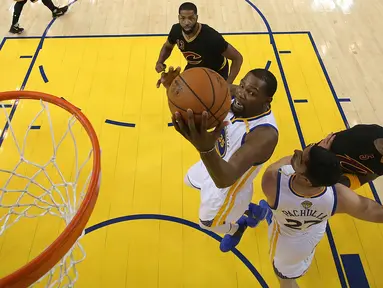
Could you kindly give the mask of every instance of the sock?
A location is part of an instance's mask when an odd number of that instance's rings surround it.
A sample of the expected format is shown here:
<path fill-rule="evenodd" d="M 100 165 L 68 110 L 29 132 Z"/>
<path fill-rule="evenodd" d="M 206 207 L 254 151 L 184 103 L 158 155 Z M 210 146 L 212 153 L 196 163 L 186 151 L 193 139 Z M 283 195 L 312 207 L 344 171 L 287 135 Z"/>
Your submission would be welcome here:
<path fill-rule="evenodd" d="M 230 224 L 230 229 L 228 233 L 227 231 L 227 234 L 232 235 L 234 235 L 239 229 L 239 225 L 236 223 L 232 224 Z"/>
<path fill-rule="evenodd" d="M 222 225 L 217 226 L 209 227 L 200 222 L 200 227 L 206 230 L 207 230 L 220 234 L 228 234 L 232 235 L 238 230 L 239 226 L 237 223 L 226 223 Z"/>
<path fill-rule="evenodd" d="M 25 1 L 16 2 L 14 6 L 14 10 L 12 22 L 12 26 L 16 25 L 18 22 L 24 5 L 27 1 L 28 0 L 23 0 Z"/>
<path fill-rule="evenodd" d="M 42 0 L 43 4 L 51 10 L 52 12 L 56 9 L 58 8 L 53 4 L 52 0 Z"/>

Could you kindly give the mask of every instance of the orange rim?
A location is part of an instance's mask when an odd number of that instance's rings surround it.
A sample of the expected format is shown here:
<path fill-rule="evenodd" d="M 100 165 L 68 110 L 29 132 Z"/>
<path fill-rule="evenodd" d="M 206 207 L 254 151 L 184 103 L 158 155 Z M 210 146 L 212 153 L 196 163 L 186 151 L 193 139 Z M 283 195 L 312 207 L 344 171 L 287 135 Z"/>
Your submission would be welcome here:
<path fill-rule="evenodd" d="M 0 101 L 25 99 L 36 100 L 42 100 L 56 105 L 64 109 L 75 116 L 80 123 L 84 126 L 91 140 L 93 149 L 93 166 L 92 175 L 88 187 L 87 192 L 75 216 L 69 224 L 54 242 L 43 251 L 43 252 L 21 268 L 1 279 L 0 280 L 0 287 L 25 287 L 29 286 L 38 280 L 60 261 L 80 236 L 86 225 L 94 208 L 98 195 L 101 177 L 100 176 L 101 167 L 100 162 L 100 148 L 98 139 L 94 129 L 90 122 L 82 112 L 75 106 L 63 99 L 49 94 L 31 91 L 9 91 L 7 92 L 0 92 Z"/>

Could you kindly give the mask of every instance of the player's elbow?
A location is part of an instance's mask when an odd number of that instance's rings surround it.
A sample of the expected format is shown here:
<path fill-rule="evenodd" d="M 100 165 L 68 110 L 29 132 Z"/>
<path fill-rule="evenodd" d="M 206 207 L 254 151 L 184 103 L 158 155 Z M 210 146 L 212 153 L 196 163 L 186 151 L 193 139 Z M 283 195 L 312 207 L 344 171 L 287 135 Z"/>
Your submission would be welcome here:
<path fill-rule="evenodd" d="M 235 62 L 236 62 L 240 65 L 242 65 L 243 61 L 243 57 L 242 54 L 241 54 L 238 52 L 234 54 L 234 57 L 232 57 L 232 61 Z"/>
<path fill-rule="evenodd" d="M 166 41 L 163 46 L 163 49 L 168 52 L 171 52 L 173 50 L 174 44 L 173 46 L 170 42 Z"/>
<path fill-rule="evenodd" d="M 237 55 L 238 60 L 242 65 L 243 62 L 243 57 L 241 53 L 238 53 L 238 57 Z"/>

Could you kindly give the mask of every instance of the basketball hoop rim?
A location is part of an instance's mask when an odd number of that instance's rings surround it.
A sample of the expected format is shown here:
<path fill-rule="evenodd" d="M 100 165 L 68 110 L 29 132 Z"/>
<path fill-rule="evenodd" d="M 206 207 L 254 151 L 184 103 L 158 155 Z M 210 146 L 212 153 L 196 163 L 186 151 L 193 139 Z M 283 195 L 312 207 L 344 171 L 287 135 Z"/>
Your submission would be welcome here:
<path fill-rule="evenodd" d="M 67 101 L 59 97 L 44 93 L 35 91 L 7 91 L 5 92 L 0 92 L 0 101 L 25 99 L 34 100 L 42 100 L 56 105 L 64 109 L 76 117 L 78 121 L 82 124 L 91 140 L 93 149 L 93 160 L 92 175 L 88 187 L 87 192 L 76 214 L 68 225 L 53 243 L 49 246 L 40 254 L 28 263 L 12 273 L 0 279 L 0 287 L 28 287 L 39 279 L 61 260 L 71 247 L 72 247 L 83 232 L 93 210 L 99 193 L 101 176 L 100 172 L 101 170 L 101 157 L 99 141 L 96 133 L 92 125 L 85 115 L 76 107 Z"/>

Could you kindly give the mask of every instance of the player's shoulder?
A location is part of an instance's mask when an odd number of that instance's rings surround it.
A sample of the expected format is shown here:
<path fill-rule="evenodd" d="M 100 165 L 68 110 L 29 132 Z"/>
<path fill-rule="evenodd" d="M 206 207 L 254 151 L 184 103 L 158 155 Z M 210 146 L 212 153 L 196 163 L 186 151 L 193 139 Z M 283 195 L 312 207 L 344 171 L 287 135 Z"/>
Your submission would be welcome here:
<path fill-rule="evenodd" d="M 180 24 L 178 23 L 176 23 L 172 25 L 171 29 L 171 33 L 175 33 L 180 34 L 182 33 L 182 28 Z"/>
<path fill-rule="evenodd" d="M 208 25 L 209 24 L 200 23 L 201 27 L 201 31 L 205 34 L 213 35 L 217 35 L 221 36 L 221 33 L 220 33 L 215 29 Z"/>

